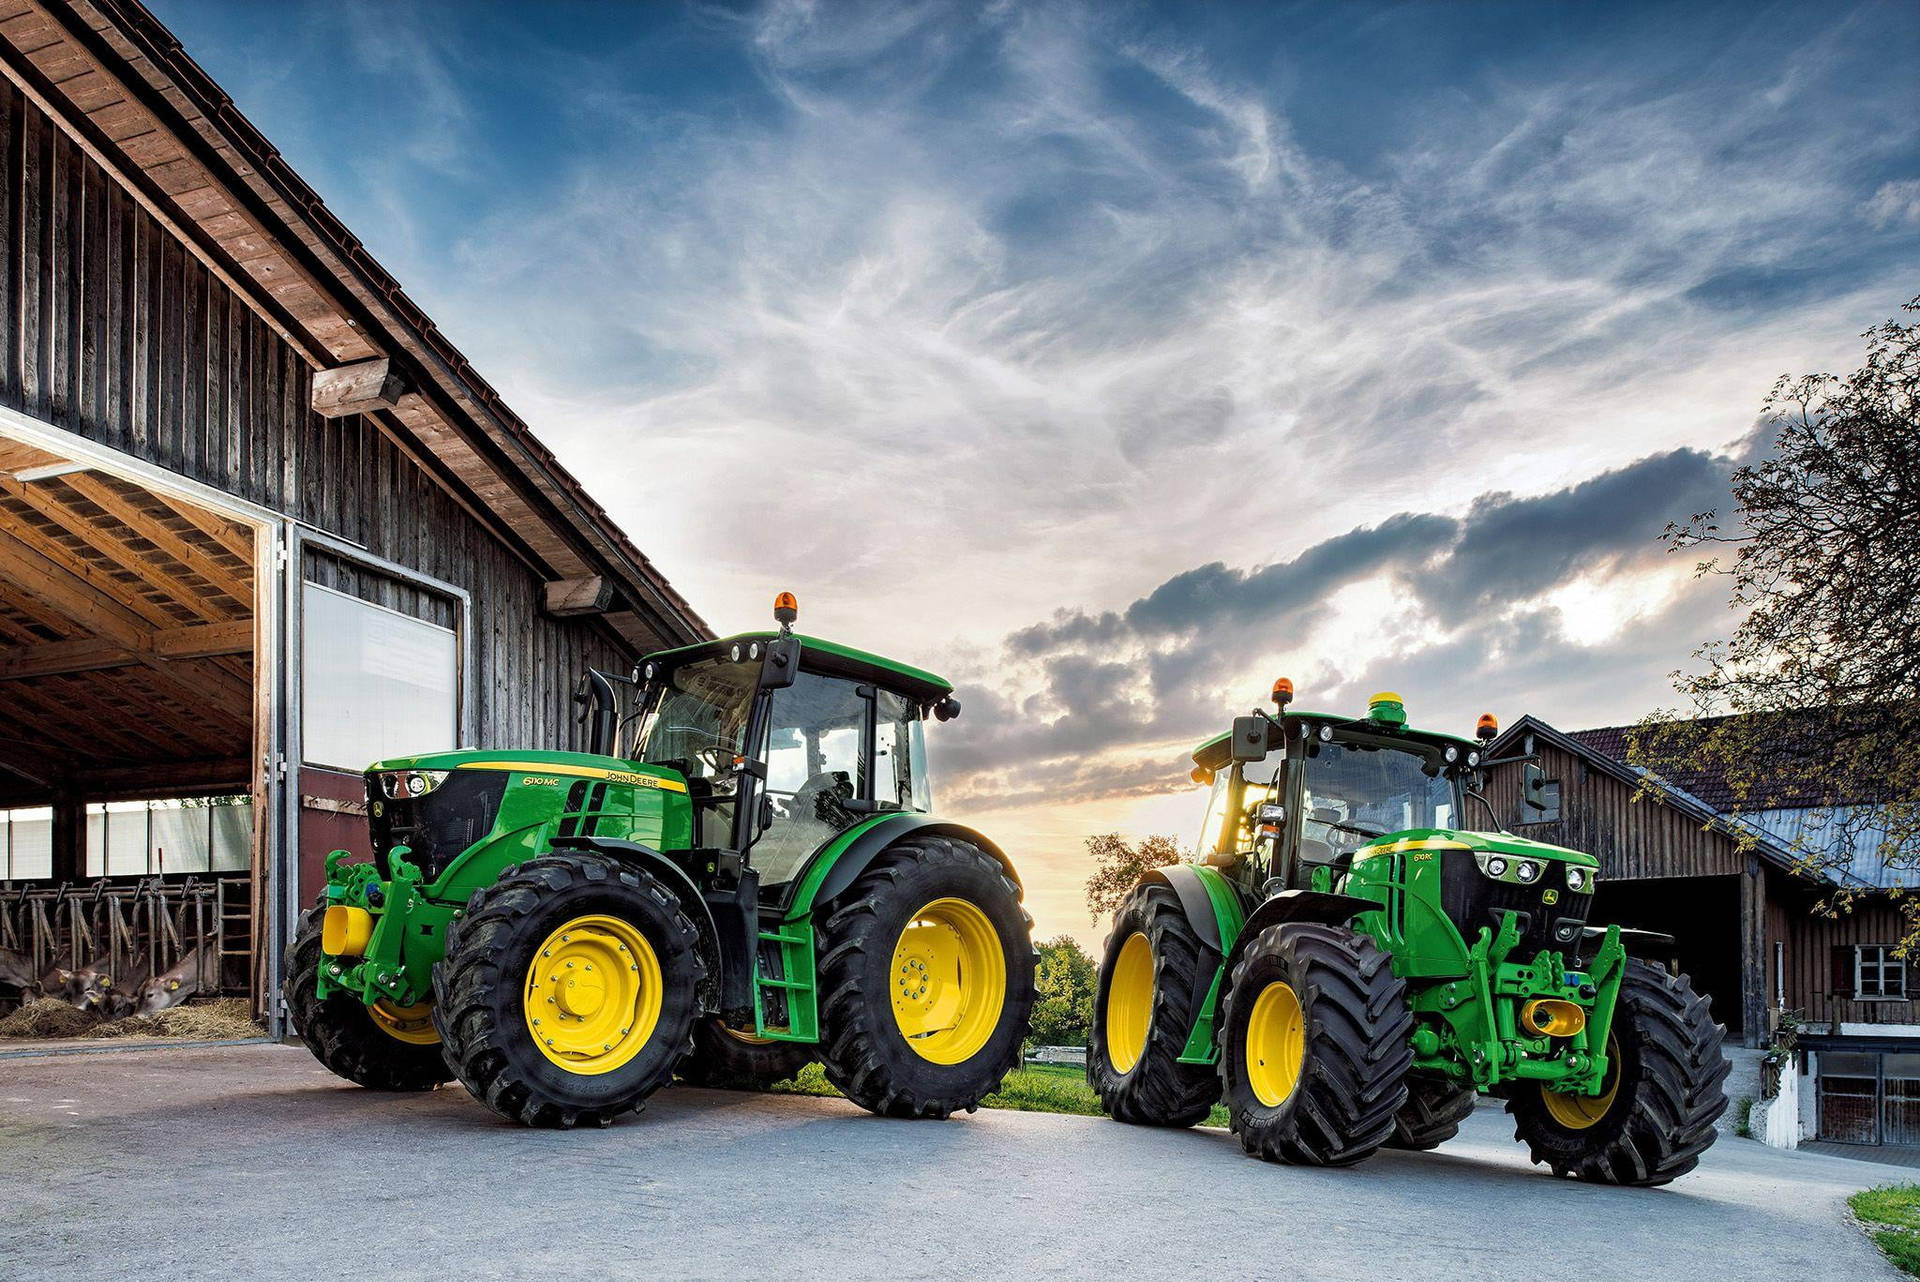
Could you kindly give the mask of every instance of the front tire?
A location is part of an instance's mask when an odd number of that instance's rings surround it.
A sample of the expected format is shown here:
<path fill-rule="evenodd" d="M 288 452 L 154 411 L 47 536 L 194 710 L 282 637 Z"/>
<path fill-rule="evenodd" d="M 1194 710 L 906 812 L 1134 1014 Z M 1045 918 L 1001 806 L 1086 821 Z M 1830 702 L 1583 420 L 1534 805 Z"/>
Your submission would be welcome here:
<path fill-rule="evenodd" d="M 943 1118 L 958 1110 L 972 1111 L 1019 1063 L 1034 996 L 1035 955 L 1029 918 L 1020 905 L 1018 889 L 995 858 L 963 839 L 913 836 L 891 847 L 835 902 L 821 926 L 822 1062 L 827 1078 L 852 1101 L 883 1116 Z"/>
<path fill-rule="evenodd" d="M 1717 1135 L 1714 1124 L 1728 1105 L 1722 1083 L 1730 1067 L 1722 1055 L 1723 1027 L 1712 1022 L 1707 999 L 1694 993 L 1687 978 L 1630 958 L 1621 986 L 1610 1036 L 1611 1064 L 1598 1097 L 1554 1093 L 1533 1085 L 1524 1086 L 1508 1101 L 1508 1111 L 1516 1119 L 1516 1138 L 1527 1144 L 1533 1162 L 1549 1166 L 1555 1175 L 1603 1183 L 1648 1187 L 1664 1184 L 1693 1169 Z"/>
<path fill-rule="evenodd" d="M 730 1090 L 765 1091 L 779 1081 L 791 1078 L 815 1058 L 813 1045 L 762 1039 L 727 1026 L 711 1015 L 696 1022 L 693 1031 L 693 1053 L 678 1069 L 681 1079 L 691 1085 Z"/>
<path fill-rule="evenodd" d="M 318 997 L 318 981 L 323 960 L 321 941 L 324 903 L 302 914 L 287 960 L 287 970 L 282 990 L 295 1032 L 323 1066 L 344 1079 L 374 1090 L 413 1092 L 431 1090 L 453 1078 L 437 1043 L 419 1010 L 376 1010 L 351 993 L 336 991 L 323 1000 Z"/>
<path fill-rule="evenodd" d="M 1408 1100 L 1396 1115 L 1392 1137 L 1387 1142 L 1387 1147 L 1412 1151 L 1429 1151 L 1454 1138 L 1462 1124 L 1473 1112 L 1479 1097 L 1473 1087 L 1462 1085 L 1444 1077 L 1410 1073 L 1407 1078 Z"/>
<path fill-rule="evenodd" d="M 1200 971 L 1218 969 L 1220 956 L 1202 942 L 1171 888 L 1152 883 L 1136 888 L 1117 911 L 1100 971 L 1088 1055 L 1088 1080 L 1108 1114 L 1125 1123 L 1186 1128 L 1205 1119 L 1221 1095 L 1221 1082 L 1213 1066 L 1178 1062 L 1206 991 Z"/>
<path fill-rule="evenodd" d="M 1248 946 L 1234 970 L 1221 1025 L 1220 1071 L 1231 1127 L 1246 1151 L 1265 1160 L 1317 1166 L 1347 1166 L 1374 1154 L 1393 1134 L 1396 1116 L 1406 1102 L 1412 1020 L 1402 981 L 1393 975 L 1389 959 L 1368 937 L 1342 925 L 1295 921 L 1268 927 Z"/>
<path fill-rule="evenodd" d="M 674 894 L 650 873 L 599 855 L 550 854 L 516 867 L 470 898 L 464 915 L 448 929 L 446 958 L 434 969 L 435 1022 L 454 1073 L 473 1095 L 502 1116 L 534 1127 L 606 1126 L 619 1114 L 637 1111 L 654 1091 L 667 1083 L 691 1046 L 691 1029 L 698 1012 L 696 990 L 706 971 L 697 951 L 697 932 Z"/>

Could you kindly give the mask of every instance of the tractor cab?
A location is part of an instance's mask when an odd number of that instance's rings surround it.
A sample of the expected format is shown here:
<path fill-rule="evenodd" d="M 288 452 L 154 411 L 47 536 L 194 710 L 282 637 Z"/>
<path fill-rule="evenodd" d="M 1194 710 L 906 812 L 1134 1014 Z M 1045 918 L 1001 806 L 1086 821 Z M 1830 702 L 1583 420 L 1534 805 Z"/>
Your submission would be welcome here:
<path fill-rule="evenodd" d="M 1275 687 L 1281 715 L 1238 718 L 1234 731 L 1209 740 L 1194 750 L 1194 778 L 1212 787 L 1198 845 L 1201 862 L 1220 869 L 1248 890 L 1331 889 L 1350 868 L 1355 854 L 1398 833 L 1463 828 L 1471 776 L 1480 763 L 1480 747 L 1472 741 L 1407 728 L 1403 701 L 1394 694 L 1374 695 L 1365 718 L 1286 710 L 1292 691 L 1285 682 Z"/>
<path fill-rule="evenodd" d="M 648 656 L 635 672 L 640 694 L 628 759 L 673 770 L 685 779 L 693 807 L 693 846 L 734 856 L 757 876 L 762 904 L 781 904 L 814 855 L 838 837 L 877 815 L 899 812 L 928 813 L 932 807 L 922 725 L 927 716 L 948 720 L 960 711 L 949 682 L 916 668 L 792 631 L 785 616 L 782 631 L 749 633 Z M 778 613 L 792 612 L 785 597 Z"/>

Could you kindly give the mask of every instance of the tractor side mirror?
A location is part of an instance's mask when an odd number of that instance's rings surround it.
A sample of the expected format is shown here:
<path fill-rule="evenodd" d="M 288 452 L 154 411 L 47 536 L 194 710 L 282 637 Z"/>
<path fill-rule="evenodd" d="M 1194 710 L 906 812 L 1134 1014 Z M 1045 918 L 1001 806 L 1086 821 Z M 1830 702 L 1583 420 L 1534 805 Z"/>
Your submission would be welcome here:
<path fill-rule="evenodd" d="M 762 687 L 768 689 L 779 689 L 792 686 L 797 676 L 801 647 L 798 638 L 790 636 L 782 636 L 767 643 L 760 681 Z"/>
<path fill-rule="evenodd" d="M 1270 723 L 1266 717 L 1255 715 L 1235 718 L 1231 736 L 1231 757 L 1236 762 L 1255 762 L 1263 760 L 1268 754 L 1270 748 L 1268 737 Z"/>
<path fill-rule="evenodd" d="M 1546 813 L 1551 807 L 1547 787 L 1548 781 L 1542 766 L 1529 762 L 1523 768 L 1522 804 L 1527 810 L 1537 815 Z"/>

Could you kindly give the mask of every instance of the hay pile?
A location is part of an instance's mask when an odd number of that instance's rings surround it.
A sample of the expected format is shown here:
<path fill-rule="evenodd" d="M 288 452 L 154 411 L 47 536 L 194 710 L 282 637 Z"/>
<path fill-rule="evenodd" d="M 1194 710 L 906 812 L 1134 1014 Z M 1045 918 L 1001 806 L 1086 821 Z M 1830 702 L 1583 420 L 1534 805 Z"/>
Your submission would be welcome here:
<path fill-rule="evenodd" d="M 103 1021 L 97 1012 L 81 1010 L 56 997 L 33 1000 L 0 1020 L 0 1039 L 107 1038 L 151 1037 L 190 1040 L 231 1040 L 262 1036 L 264 1030 L 252 1020 L 248 1000 L 230 997 L 193 1002 L 150 1015 Z"/>
<path fill-rule="evenodd" d="M 28 1002 L 19 1009 L 0 1019 L 0 1038 L 33 1039 L 72 1037 L 88 1032 L 100 1022 L 98 1014 L 80 1010 L 59 998 L 39 998 Z"/>
<path fill-rule="evenodd" d="M 146 1016 L 133 1016 L 100 1024 L 83 1035 L 93 1038 L 143 1037 L 165 1037 L 192 1040 L 229 1040 L 262 1036 L 265 1030 L 251 1018 L 249 1002 L 245 998 L 228 997 L 197 1001 Z"/>

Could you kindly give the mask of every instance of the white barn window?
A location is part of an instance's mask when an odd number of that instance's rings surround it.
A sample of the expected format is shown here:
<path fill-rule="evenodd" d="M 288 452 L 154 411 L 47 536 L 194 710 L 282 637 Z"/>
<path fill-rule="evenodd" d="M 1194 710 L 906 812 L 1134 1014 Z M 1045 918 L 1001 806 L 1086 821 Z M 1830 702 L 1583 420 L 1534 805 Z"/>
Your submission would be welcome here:
<path fill-rule="evenodd" d="M 458 656 L 456 632 L 311 582 L 303 584 L 301 730 L 304 762 L 358 772 L 385 758 L 453 748 L 457 745 Z"/>

